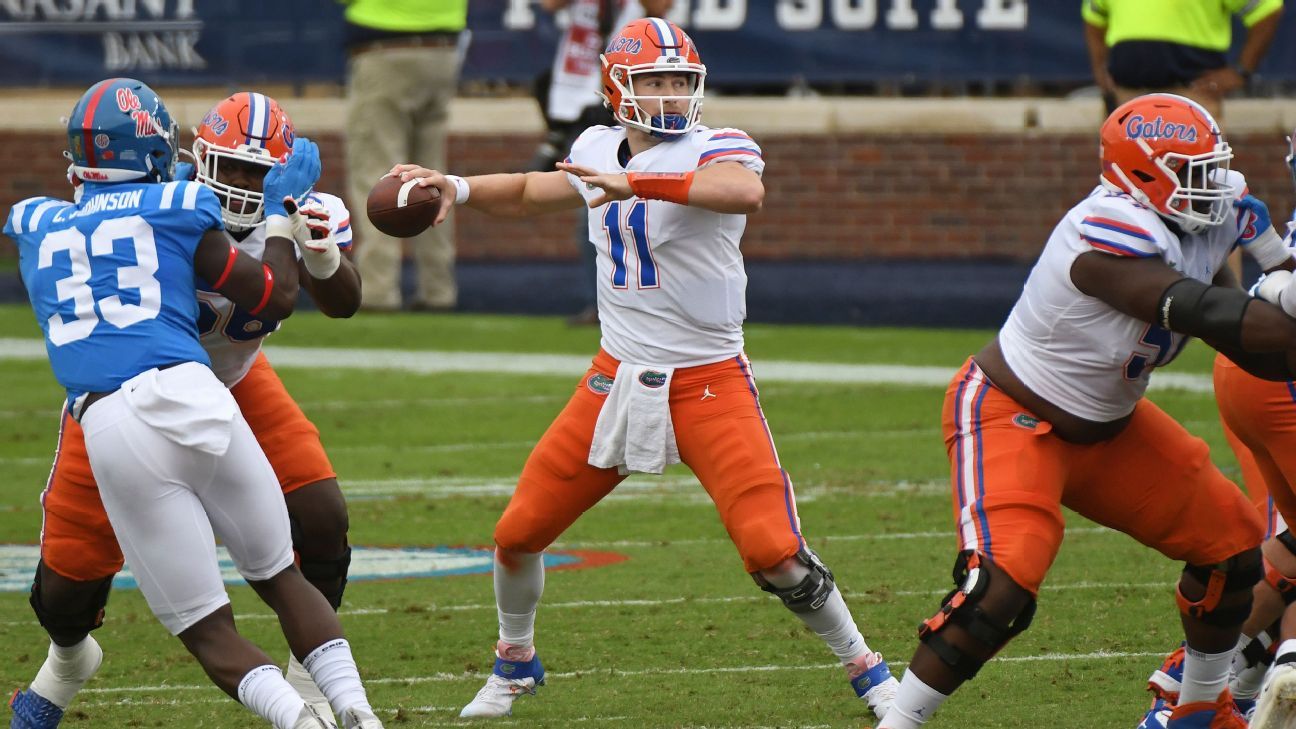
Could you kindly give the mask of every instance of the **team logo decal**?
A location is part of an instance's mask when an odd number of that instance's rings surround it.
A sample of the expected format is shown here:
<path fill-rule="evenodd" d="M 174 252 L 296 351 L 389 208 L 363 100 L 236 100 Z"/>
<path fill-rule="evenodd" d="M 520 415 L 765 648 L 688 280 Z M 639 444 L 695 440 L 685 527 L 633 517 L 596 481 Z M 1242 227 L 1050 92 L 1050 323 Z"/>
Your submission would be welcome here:
<path fill-rule="evenodd" d="M 228 127 L 228 121 L 215 110 L 210 110 L 201 123 L 210 128 L 217 136 L 225 134 Z"/>
<path fill-rule="evenodd" d="M 631 54 L 638 54 L 642 48 L 642 40 L 634 38 L 628 38 L 624 36 L 619 36 L 613 39 L 606 49 L 605 53 L 610 53 L 625 52 Z"/>
<path fill-rule="evenodd" d="M 349 581 L 384 580 L 439 577 L 473 574 L 491 574 L 493 567 L 494 547 L 448 547 L 390 548 L 354 547 L 348 575 Z M 39 560 L 40 549 L 38 545 L 0 545 L 0 592 L 28 592 L 31 588 L 32 576 Z M 627 560 L 626 556 L 618 553 L 575 550 L 563 550 L 544 553 L 544 564 L 547 570 L 582 569 L 605 566 Z M 218 552 L 222 577 L 226 584 L 236 585 L 244 583 L 224 546 Z M 127 567 L 113 579 L 114 589 L 136 589 L 139 585 Z"/>
<path fill-rule="evenodd" d="M 108 147 L 110 143 L 110 139 L 108 135 L 103 133 L 99 133 L 94 136 L 94 143 L 96 148 L 100 149 L 104 149 Z"/>
<path fill-rule="evenodd" d="M 287 124 L 285 119 L 281 117 L 280 122 L 282 129 L 282 138 L 285 144 L 291 149 L 295 139 L 295 135 L 291 126 Z"/>
<path fill-rule="evenodd" d="M 667 381 L 668 377 L 666 373 L 651 370 L 643 372 L 639 376 L 639 382 L 644 386 L 651 389 L 656 389 L 665 385 Z"/>
<path fill-rule="evenodd" d="M 115 98 L 118 108 L 123 112 L 128 112 L 139 109 L 142 106 L 138 97 L 133 90 L 126 88 L 120 88 L 116 90 Z"/>
<path fill-rule="evenodd" d="M 600 373 L 597 373 L 589 377 L 586 384 L 589 389 L 596 394 L 605 395 L 609 393 L 615 380 Z"/>
<path fill-rule="evenodd" d="M 1194 126 L 1169 122 L 1165 122 L 1161 116 L 1157 116 L 1154 120 L 1148 121 L 1141 115 L 1134 115 L 1126 123 L 1125 130 L 1129 139 L 1150 138 L 1176 138 L 1186 142 L 1197 142 L 1197 131 Z"/>
<path fill-rule="evenodd" d="M 1025 429 L 1034 430 L 1038 425 L 1040 421 L 1039 419 L 1028 415 L 1024 413 L 1018 413 L 1013 419 L 1014 424 Z"/>

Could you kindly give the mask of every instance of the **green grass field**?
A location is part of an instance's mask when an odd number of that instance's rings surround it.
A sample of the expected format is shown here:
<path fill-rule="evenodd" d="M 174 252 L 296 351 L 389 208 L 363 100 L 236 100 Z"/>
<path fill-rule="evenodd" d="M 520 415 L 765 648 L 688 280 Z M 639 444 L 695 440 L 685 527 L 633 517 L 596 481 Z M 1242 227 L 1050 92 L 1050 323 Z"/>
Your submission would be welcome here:
<path fill-rule="evenodd" d="M 581 519 L 555 548 L 617 552 L 629 559 L 605 567 L 550 572 L 538 621 L 538 646 L 551 679 L 538 696 L 521 699 L 504 727 L 861 727 L 873 723 L 823 644 L 773 599 L 752 585 L 701 488 L 681 468 L 657 480 L 640 475 Z M 762 382 L 762 400 L 784 464 L 796 483 L 804 532 L 835 573 L 869 642 L 898 669 L 913 651 L 916 625 L 933 612 L 947 589 L 955 547 L 939 418 L 944 387 L 772 380 Z M 280 367 L 286 384 L 320 428 L 351 504 L 351 542 L 358 546 L 486 545 L 530 446 L 561 407 L 582 370 L 560 375 L 486 371 L 421 374 L 381 369 L 385 357 L 373 355 L 370 369 L 341 368 L 323 356 L 305 366 Z M 1036 623 L 945 706 L 931 727 L 1133 727 L 1148 704 L 1143 681 L 1180 635 L 1172 586 L 1180 567 L 1128 539 L 1070 515 L 1071 531 L 1042 594 Z M 437 578 L 351 582 L 342 615 L 375 706 L 389 727 L 468 726 L 456 716 L 490 669 L 496 623 L 488 573 Z M 197 665 L 151 616 L 138 591 L 118 590 L 97 638 L 106 650 L 106 662 L 63 723 L 71 727 L 255 727 L 259 720 L 211 686 Z M 598 333 L 546 318 L 389 315 L 334 321 L 299 313 L 271 340 L 275 348 L 329 347 L 592 356 Z M 35 544 L 41 519 L 38 497 L 48 473 L 61 394 L 45 362 L 0 356 L 0 543 Z M 956 367 L 990 336 L 990 332 L 751 326 L 747 345 L 759 380 L 763 361 Z M 0 633 L 11 657 L 0 666 L 0 690 L 26 686 L 42 660 L 48 642 L 29 610 L 25 591 L 0 593 Z M 1153 399 L 1209 442 L 1224 472 L 1236 475 L 1209 394 L 1158 389 Z M 271 615 L 244 586 L 230 589 L 241 630 L 278 658 L 288 653 Z M 40 333 L 26 307 L 0 307 L 0 338 L 37 340 Z M 1194 343 L 1170 371 L 1209 374 L 1210 351 Z M 32 563 L 5 562 L 5 573 L 25 577 Z"/>

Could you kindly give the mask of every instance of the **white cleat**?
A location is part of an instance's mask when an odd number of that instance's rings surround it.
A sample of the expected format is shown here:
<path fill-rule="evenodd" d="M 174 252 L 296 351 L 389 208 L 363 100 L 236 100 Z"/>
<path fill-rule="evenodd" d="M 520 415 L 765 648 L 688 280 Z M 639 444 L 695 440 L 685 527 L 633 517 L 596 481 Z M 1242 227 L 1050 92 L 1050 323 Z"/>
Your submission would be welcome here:
<path fill-rule="evenodd" d="M 331 711 L 327 719 L 319 715 L 308 702 L 303 707 L 295 723 L 293 724 L 292 729 L 338 729 L 337 725 L 333 723 Z"/>
<path fill-rule="evenodd" d="M 896 701 L 899 686 L 899 682 L 892 677 L 868 690 L 863 697 L 875 715 L 879 720 L 884 719 L 887 713 Z"/>
<path fill-rule="evenodd" d="M 492 673 L 472 701 L 463 708 L 460 714 L 460 718 L 493 718 L 510 716 L 512 704 L 521 694 L 536 694 L 536 683 L 534 678 L 507 679 Z"/>
<path fill-rule="evenodd" d="M 884 719 L 886 714 L 895 702 L 899 687 L 899 683 L 892 675 L 887 664 L 878 653 L 870 653 L 860 657 L 845 665 L 852 687 L 858 696 L 866 701 L 871 710 L 879 720 Z"/>
<path fill-rule="evenodd" d="M 1251 722 L 1251 729 L 1286 729 L 1296 726 L 1296 664 L 1288 663 L 1278 663 L 1271 668 L 1263 683 Z"/>
<path fill-rule="evenodd" d="M 342 714 L 342 729 L 384 729 L 383 724 L 373 713 L 355 708 L 347 708 Z"/>
<path fill-rule="evenodd" d="M 285 674 L 285 678 L 290 685 L 320 717 L 330 722 L 335 721 L 330 703 L 314 682 L 310 674 L 291 653 Z"/>

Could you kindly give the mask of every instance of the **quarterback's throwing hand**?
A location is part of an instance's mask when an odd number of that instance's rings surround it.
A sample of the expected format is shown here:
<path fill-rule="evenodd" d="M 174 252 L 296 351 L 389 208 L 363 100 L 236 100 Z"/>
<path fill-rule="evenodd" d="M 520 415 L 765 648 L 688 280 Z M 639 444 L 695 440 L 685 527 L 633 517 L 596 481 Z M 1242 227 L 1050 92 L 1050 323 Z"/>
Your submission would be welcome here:
<path fill-rule="evenodd" d="M 591 189 L 596 187 L 602 189 L 602 195 L 592 199 L 588 203 L 589 208 L 597 208 L 612 201 L 626 200 L 634 195 L 625 173 L 612 174 L 600 173 L 590 168 L 565 162 L 558 162 L 555 166 L 560 170 L 576 176 Z"/>
<path fill-rule="evenodd" d="M 453 182 L 448 179 L 444 173 L 434 170 L 427 169 L 415 164 L 396 164 L 387 175 L 396 176 L 403 181 L 418 179 L 418 185 L 422 187 L 437 187 L 441 194 L 441 206 L 432 225 L 439 225 L 446 219 L 457 198 L 457 189 Z"/>

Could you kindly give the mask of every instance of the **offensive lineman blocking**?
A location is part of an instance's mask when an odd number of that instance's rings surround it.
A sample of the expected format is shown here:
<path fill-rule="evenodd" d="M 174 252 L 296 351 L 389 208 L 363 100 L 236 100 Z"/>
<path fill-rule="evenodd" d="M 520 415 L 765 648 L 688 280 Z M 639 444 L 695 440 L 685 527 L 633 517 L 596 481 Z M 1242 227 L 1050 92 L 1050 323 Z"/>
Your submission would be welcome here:
<path fill-rule="evenodd" d="M 493 674 L 460 716 L 493 717 L 509 715 L 514 699 L 544 683 L 544 671 L 534 648 L 534 621 L 544 582 L 542 551 L 631 472 L 660 473 L 668 463 L 687 463 L 710 495 L 748 571 L 761 588 L 772 593 L 825 641 L 847 670 L 853 688 L 881 718 L 897 687 L 884 660 L 865 643 L 829 570 L 808 547 L 801 533 L 791 482 L 778 460 L 743 347 L 746 278 L 738 245 L 749 214 L 760 210 L 764 194 L 760 147 L 740 129 L 710 129 L 698 124 L 706 71 L 690 38 L 674 24 L 655 17 L 629 23 L 613 37 L 603 57 L 602 96 L 622 127 L 591 126 L 575 143 L 561 171 L 457 177 L 409 164 L 395 166 L 391 173 L 441 190 L 443 203 L 437 222 L 446 219 L 451 200 L 493 215 L 519 217 L 588 205 L 590 243 L 598 249 L 598 297 L 602 347 L 568 403 L 528 457 L 515 493 L 495 529 L 495 587 L 500 631 Z"/>

